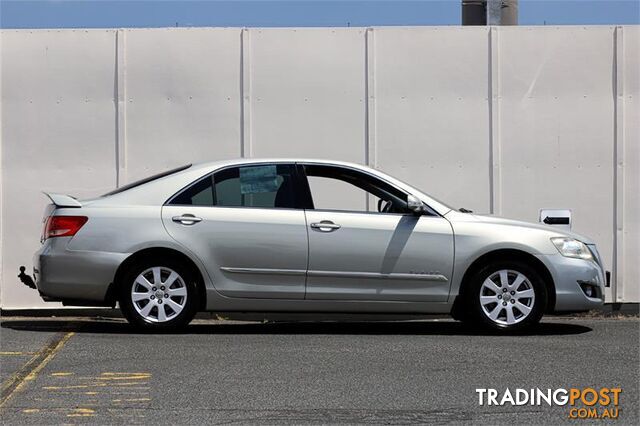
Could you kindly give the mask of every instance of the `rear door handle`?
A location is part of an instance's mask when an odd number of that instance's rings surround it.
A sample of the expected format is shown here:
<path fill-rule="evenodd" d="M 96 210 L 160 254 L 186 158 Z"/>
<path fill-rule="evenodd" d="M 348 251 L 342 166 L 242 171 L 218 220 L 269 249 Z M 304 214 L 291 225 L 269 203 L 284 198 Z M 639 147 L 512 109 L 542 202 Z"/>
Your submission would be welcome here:
<path fill-rule="evenodd" d="M 184 225 L 193 225 L 197 223 L 202 221 L 202 218 L 194 216 L 195 215 L 189 214 L 184 214 L 181 216 L 176 216 L 172 217 L 172 221 L 180 223 Z"/>
<path fill-rule="evenodd" d="M 311 223 L 311 228 L 315 229 L 322 232 L 331 232 L 336 230 L 340 228 L 341 226 L 330 221 L 326 220 L 315 223 Z"/>

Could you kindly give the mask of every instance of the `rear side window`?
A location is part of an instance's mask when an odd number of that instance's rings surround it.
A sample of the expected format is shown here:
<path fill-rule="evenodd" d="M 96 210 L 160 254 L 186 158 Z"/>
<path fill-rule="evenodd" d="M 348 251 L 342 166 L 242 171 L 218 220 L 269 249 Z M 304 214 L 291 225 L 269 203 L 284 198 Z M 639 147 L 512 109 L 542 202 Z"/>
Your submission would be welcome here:
<path fill-rule="evenodd" d="M 214 206 L 214 200 L 212 180 L 212 176 L 207 176 L 184 190 L 172 199 L 169 204 L 176 205 L 210 206 Z"/>
<path fill-rule="evenodd" d="M 242 166 L 224 169 L 200 180 L 184 190 L 170 201 L 170 205 L 183 205 L 206 206 L 235 207 L 280 208 L 296 208 L 295 185 L 295 177 L 294 168 L 290 165 L 265 165 Z"/>

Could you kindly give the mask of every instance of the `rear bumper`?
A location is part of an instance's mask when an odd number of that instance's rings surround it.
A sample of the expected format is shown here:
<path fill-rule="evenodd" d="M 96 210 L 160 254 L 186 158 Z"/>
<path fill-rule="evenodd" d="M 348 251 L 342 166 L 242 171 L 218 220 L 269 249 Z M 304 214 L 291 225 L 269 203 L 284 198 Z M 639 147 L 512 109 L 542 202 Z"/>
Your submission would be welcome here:
<path fill-rule="evenodd" d="M 594 261 L 566 257 L 559 254 L 541 255 L 537 256 L 547 267 L 553 278 L 556 291 L 554 312 L 577 312 L 600 308 L 604 304 L 605 273 L 600 264 Z M 593 297 L 589 297 L 582 288 L 589 285 L 596 290 Z"/>
<path fill-rule="evenodd" d="M 114 278 L 118 267 L 126 258 L 129 254 L 104 252 L 68 250 L 67 247 L 70 237 L 48 239 L 35 254 L 33 259 L 35 284 L 44 301 L 71 301 L 104 302 L 106 298 L 108 289 Z"/>

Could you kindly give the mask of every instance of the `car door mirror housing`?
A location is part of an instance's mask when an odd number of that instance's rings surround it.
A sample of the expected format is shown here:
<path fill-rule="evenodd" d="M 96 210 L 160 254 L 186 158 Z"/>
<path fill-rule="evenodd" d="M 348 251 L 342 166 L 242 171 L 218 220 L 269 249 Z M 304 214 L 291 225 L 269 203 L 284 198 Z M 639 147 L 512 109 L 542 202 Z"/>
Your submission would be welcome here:
<path fill-rule="evenodd" d="M 415 214 L 422 214 L 426 211 L 424 203 L 420 200 L 420 199 L 413 195 L 409 194 L 407 197 L 407 208 Z"/>

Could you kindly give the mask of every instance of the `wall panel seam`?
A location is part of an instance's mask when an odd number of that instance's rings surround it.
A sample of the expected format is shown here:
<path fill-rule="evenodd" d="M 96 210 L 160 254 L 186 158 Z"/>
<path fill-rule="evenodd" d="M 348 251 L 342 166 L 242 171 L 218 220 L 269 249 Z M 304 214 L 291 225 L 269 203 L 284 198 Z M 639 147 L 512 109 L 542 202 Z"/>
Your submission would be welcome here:
<path fill-rule="evenodd" d="M 365 153 L 365 163 L 371 167 L 376 167 L 376 133 L 375 129 L 376 123 L 375 98 L 375 43 L 374 28 L 367 28 L 365 35 L 365 65 L 366 71 L 365 76 L 366 80 L 365 85 L 365 139 L 366 146 Z"/>
<path fill-rule="evenodd" d="M 116 113 L 116 151 L 115 155 L 116 167 L 116 186 L 119 187 L 126 181 L 126 105 L 127 101 L 126 96 L 126 58 L 125 54 L 126 44 L 125 30 L 119 29 L 116 33 L 116 95 L 115 103 Z"/>
<path fill-rule="evenodd" d="M 240 130 L 241 134 L 240 147 L 240 151 L 241 157 L 252 157 L 251 124 L 251 68 L 250 33 L 250 29 L 244 28 L 241 30 L 240 51 L 240 101 L 241 105 L 240 118 Z"/>
<path fill-rule="evenodd" d="M 375 99 L 375 43 L 374 28 L 367 28 L 364 35 L 365 49 L 365 97 L 364 101 L 365 117 L 365 153 L 365 164 L 376 169 L 376 134 L 375 130 L 376 122 Z M 366 195 L 366 208 L 369 212 L 372 203 L 374 202 L 373 197 Z"/>
<path fill-rule="evenodd" d="M 499 84 L 500 74 L 500 61 L 499 32 L 498 28 L 493 27 L 489 27 L 488 34 L 488 55 L 489 59 L 488 82 L 488 103 L 489 137 L 489 152 L 490 200 L 490 210 L 491 214 L 501 214 L 502 210 L 501 205 L 501 181 L 500 158 L 500 121 L 500 88 Z"/>

